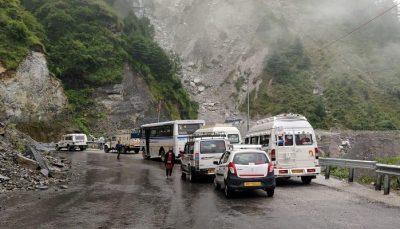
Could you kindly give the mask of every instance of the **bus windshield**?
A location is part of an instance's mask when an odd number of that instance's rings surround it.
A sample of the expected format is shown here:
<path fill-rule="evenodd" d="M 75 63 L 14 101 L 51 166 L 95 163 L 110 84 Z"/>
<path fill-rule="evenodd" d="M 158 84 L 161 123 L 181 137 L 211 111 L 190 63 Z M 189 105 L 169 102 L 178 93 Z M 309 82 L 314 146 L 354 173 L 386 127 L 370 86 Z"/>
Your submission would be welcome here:
<path fill-rule="evenodd" d="M 192 134 L 197 130 L 199 129 L 201 124 L 178 124 L 178 134 L 181 135 L 187 135 Z"/>

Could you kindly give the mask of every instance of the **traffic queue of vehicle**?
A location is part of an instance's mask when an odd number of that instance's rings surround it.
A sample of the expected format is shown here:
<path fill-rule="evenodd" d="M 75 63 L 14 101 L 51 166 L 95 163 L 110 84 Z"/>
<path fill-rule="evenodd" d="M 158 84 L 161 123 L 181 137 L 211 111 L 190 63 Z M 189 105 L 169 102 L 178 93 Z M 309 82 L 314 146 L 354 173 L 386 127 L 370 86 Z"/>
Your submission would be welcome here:
<path fill-rule="evenodd" d="M 268 197 L 273 197 L 276 178 L 300 177 L 304 184 L 309 184 L 320 172 L 318 161 L 318 151 L 316 139 L 313 129 L 305 117 L 297 114 L 283 114 L 260 121 L 250 129 L 245 138 L 245 144 L 241 144 L 241 138 L 240 133 L 236 127 L 224 125 L 205 126 L 204 120 L 181 120 L 148 124 L 141 126 L 141 148 L 143 159 L 158 157 L 164 162 L 167 149 L 172 149 L 181 163 L 182 178 L 192 182 L 196 180 L 201 176 L 207 176 L 214 177 L 214 185 L 217 190 L 223 188 L 225 195 L 229 198 L 235 190 L 261 189 L 266 191 Z"/>

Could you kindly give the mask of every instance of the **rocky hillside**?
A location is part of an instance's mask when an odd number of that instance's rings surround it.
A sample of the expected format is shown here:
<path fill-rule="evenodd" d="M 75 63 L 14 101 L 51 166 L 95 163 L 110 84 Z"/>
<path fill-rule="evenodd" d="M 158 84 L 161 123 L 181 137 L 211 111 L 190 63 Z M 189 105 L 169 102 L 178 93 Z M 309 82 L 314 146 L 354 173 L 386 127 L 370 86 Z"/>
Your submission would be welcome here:
<path fill-rule="evenodd" d="M 310 119 L 316 127 L 325 128 L 335 127 L 355 129 L 400 129 L 399 102 L 400 81 L 397 62 L 400 58 L 398 54 L 400 27 L 396 7 L 386 13 L 358 31 L 338 42 L 331 43 L 365 22 L 393 6 L 394 2 L 390 0 L 379 1 L 365 0 L 350 3 L 346 1 L 322 1 L 312 0 L 300 1 L 282 0 L 276 1 L 258 0 L 254 1 L 208 0 L 174 0 L 170 1 L 152 0 L 112 0 L 113 6 L 124 16 L 133 8 L 137 15 L 149 17 L 155 28 L 155 37 L 164 48 L 178 53 L 182 60 L 182 68 L 181 80 L 187 89 L 200 104 L 200 117 L 210 121 L 223 121 L 225 117 L 239 115 L 246 110 L 244 104 L 248 85 L 251 92 L 251 114 L 254 120 L 259 118 L 284 112 L 302 113 Z"/>

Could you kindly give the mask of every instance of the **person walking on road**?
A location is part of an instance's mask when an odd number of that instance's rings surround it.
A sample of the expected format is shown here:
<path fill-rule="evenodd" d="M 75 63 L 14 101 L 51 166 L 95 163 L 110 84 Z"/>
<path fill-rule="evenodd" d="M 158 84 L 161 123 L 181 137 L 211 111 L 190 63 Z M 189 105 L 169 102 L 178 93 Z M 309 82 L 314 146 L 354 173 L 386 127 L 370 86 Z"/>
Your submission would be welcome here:
<path fill-rule="evenodd" d="M 118 154 L 117 159 L 121 158 L 120 157 L 121 152 L 122 152 L 124 146 L 119 142 L 121 141 L 118 141 L 117 145 L 116 143 L 116 147 Z"/>
<path fill-rule="evenodd" d="M 167 153 L 166 152 L 165 159 L 166 176 L 168 178 L 170 175 L 171 177 L 172 172 L 175 162 L 175 155 L 172 150 L 171 147 Z"/>

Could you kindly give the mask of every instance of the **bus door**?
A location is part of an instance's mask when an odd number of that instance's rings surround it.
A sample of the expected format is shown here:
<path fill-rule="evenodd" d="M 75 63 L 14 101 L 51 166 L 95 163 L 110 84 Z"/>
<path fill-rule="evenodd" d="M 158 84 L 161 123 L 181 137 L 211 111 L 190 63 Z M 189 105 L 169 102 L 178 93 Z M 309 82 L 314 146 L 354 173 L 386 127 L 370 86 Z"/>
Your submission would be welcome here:
<path fill-rule="evenodd" d="M 296 167 L 296 155 L 294 141 L 294 136 L 292 131 L 284 131 L 286 132 L 276 134 L 276 145 L 277 143 L 276 150 L 276 158 L 278 166 L 281 166 L 287 168 L 291 168 Z"/>
<path fill-rule="evenodd" d="M 143 134 L 145 134 L 145 138 L 146 152 L 147 155 L 150 155 L 150 129 L 144 129 L 145 133 Z"/>

